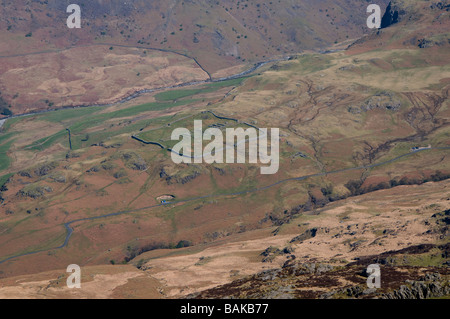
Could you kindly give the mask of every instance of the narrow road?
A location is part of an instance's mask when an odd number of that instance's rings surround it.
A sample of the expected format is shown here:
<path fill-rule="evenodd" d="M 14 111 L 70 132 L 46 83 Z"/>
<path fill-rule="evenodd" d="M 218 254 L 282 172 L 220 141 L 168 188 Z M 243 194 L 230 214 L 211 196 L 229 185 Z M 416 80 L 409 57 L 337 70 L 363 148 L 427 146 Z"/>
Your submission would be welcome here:
<path fill-rule="evenodd" d="M 170 205 L 179 204 L 184 204 L 198 200 L 222 197 L 235 196 L 253 193 L 263 191 L 290 181 L 299 181 L 311 178 L 335 174 L 349 171 L 374 168 L 380 166 L 392 163 L 404 158 L 424 151 L 441 150 L 450 150 L 450 147 L 434 147 L 436 148 L 419 149 L 421 150 L 412 151 L 389 160 L 374 164 L 348 168 L 325 172 L 308 175 L 281 180 L 275 183 L 262 187 L 234 193 L 222 194 L 219 195 L 213 194 L 206 195 L 188 199 L 171 202 Z M 10 257 L 0 260 L 0 264 L 22 257 L 44 252 L 62 249 L 67 246 L 74 230 L 71 225 L 76 223 L 95 220 L 132 213 L 164 206 L 168 204 L 154 204 L 156 205 L 148 206 L 143 208 L 124 211 L 93 217 L 74 220 L 63 224 L 63 225 L 67 232 L 65 240 L 61 246 L 51 249 L 39 250 Z"/>

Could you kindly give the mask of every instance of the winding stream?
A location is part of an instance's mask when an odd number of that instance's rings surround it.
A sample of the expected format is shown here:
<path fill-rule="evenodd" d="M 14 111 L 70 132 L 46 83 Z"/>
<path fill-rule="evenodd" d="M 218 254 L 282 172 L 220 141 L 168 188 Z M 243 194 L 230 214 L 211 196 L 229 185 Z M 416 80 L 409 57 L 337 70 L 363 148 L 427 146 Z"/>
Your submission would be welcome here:
<path fill-rule="evenodd" d="M 292 58 L 291 56 L 285 57 L 256 63 L 254 66 L 240 73 L 216 79 L 211 79 L 196 81 L 187 82 L 175 85 L 156 88 L 139 90 L 130 95 L 123 98 L 116 102 L 103 104 L 99 104 L 68 106 L 64 106 L 57 108 L 38 111 L 22 114 L 14 115 L 1 119 L 0 121 L 4 121 L 13 118 L 17 118 L 48 113 L 59 110 L 72 109 L 94 107 L 105 107 L 117 105 L 122 104 L 137 98 L 144 94 L 179 88 L 194 86 L 203 84 L 223 82 L 229 80 L 241 78 L 246 76 L 250 74 L 264 66 L 268 64 L 277 62 L 286 61 Z"/>

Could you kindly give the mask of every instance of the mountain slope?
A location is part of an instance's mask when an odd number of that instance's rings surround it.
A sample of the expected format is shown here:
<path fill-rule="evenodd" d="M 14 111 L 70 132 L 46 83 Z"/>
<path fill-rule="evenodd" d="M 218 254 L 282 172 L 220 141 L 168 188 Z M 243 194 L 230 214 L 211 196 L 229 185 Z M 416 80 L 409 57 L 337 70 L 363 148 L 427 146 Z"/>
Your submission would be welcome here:
<path fill-rule="evenodd" d="M 66 25 L 66 8 L 70 1 L 51 0 L 47 1 L 4 1 L 0 5 L 0 65 L 3 71 L 0 80 L 0 93 L 12 113 L 17 114 L 72 105 L 104 103 L 112 98 L 105 93 L 92 90 L 92 84 L 85 84 L 81 90 L 76 80 L 88 82 L 93 78 L 88 74 L 104 75 L 102 79 L 130 83 L 127 94 L 122 93 L 122 97 L 129 95 L 137 88 L 148 70 L 133 66 L 133 74 L 123 74 L 118 65 L 105 58 L 105 49 L 120 45 L 143 48 L 150 52 L 149 48 L 166 50 L 185 55 L 197 67 L 201 68 L 208 76 L 217 77 L 239 72 L 257 62 L 277 56 L 285 56 L 308 50 L 323 49 L 336 43 L 359 37 L 368 32 L 366 24 L 366 2 L 353 0 L 291 1 L 238 1 L 230 0 L 215 2 L 204 0 L 187 1 L 135 0 L 125 2 L 117 0 L 81 0 L 77 2 L 82 9 L 82 29 L 68 29 Z M 83 49 L 88 57 L 96 56 L 98 61 L 88 66 L 93 72 L 83 69 L 86 65 L 73 55 L 84 58 Z M 42 78 L 44 85 L 36 86 L 27 82 L 30 77 Z M 70 54 L 60 51 L 73 46 L 83 48 Z M 188 78 L 190 69 L 178 71 L 180 77 Z M 155 84 L 146 79 L 147 88 L 153 88 Z M 104 43 L 103 47 L 93 47 L 88 45 Z M 170 66 L 178 66 L 176 61 L 168 61 Z M 140 82 L 136 82 L 136 73 L 141 75 Z M 114 73 L 123 75 L 120 79 L 114 78 Z M 10 87 L 16 83 L 22 84 L 16 89 Z M 380 4 L 385 8 L 388 2 L 384 0 Z M 27 56 L 34 52 L 42 52 L 37 55 Z M 141 64 L 149 62 L 142 59 Z"/>
<path fill-rule="evenodd" d="M 365 277 L 361 272 L 369 262 L 386 262 L 386 296 L 414 296 L 418 287 L 448 286 L 448 225 L 450 164 L 448 160 L 450 147 L 450 59 L 447 30 L 449 12 L 446 4 L 426 1 L 392 2 L 390 13 L 398 11 L 398 21 L 381 30 L 374 30 L 344 51 L 299 54 L 288 60 L 272 62 L 241 78 L 150 93 L 119 105 L 63 110 L 7 120 L 0 134 L 1 177 L 0 252 L 0 274 L 11 288 L 11 277 L 63 268 L 73 262 L 88 268 L 99 265 L 109 268 L 119 263 L 127 263 L 166 283 L 167 296 L 181 296 L 226 284 L 195 296 L 271 297 L 290 296 L 303 298 L 377 296 L 363 291 Z M 174 164 L 166 147 L 172 147 L 171 134 L 176 127 L 192 128 L 193 120 L 203 120 L 204 127 L 253 126 L 280 129 L 280 169 L 276 175 L 261 176 L 258 164 Z M 275 289 L 263 285 L 268 276 Z M 249 277 L 270 267 L 275 270 Z M 200 69 L 191 63 L 191 71 Z"/>

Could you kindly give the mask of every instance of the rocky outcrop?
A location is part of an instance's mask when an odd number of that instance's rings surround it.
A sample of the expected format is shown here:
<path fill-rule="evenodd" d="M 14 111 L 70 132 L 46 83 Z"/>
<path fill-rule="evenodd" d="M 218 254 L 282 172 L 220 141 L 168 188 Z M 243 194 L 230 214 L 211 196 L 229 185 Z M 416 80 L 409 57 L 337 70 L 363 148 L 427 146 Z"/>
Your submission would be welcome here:
<path fill-rule="evenodd" d="M 363 111 L 368 111 L 374 109 L 383 109 L 396 111 L 397 110 L 401 107 L 401 103 L 400 101 L 393 93 L 384 91 L 382 92 L 377 94 L 368 99 L 361 107 Z"/>
<path fill-rule="evenodd" d="M 45 176 L 47 175 L 57 167 L 58 167 L 58 163 L 57 162 L 53 162 L 51 163 L 47 163 L 37 166 L 34 170 L 35 175 L 40 177 Z"/>
<path fill-rule="evenodd" d="M 418 5 L 413 1 L 410 2 L 394 0 L 389 3 L 386 9 L 385 13 L 382 18 L 381 24 L 381 28 L 387 28 L 393 25 L 403 21 L 409 21 L 407 22 L 418 21 L 423 15 L 422 8 L 419 9 Z M 431 5 L 430 9 L 446 10 L 446 6 L 444 4 L 435 6 Z"/>
<path fill-rule="evenodd" d="M 279 256 L 291 254 L 293 251 L 292 247 L 288 246 L 282 249 L 277 248 L 272 246 L 270 246 L 260 254 L 263 256 L 262 262 L 272 262 L 275 258 Z M 295 256 L 292 256 L 293 259 L 295 259 Z"/>
<path fill-rule="evenodd" d="M 430 230 L 426 231 L 428 232 L 426 233 L 438 235 L 441 239 L 449 238 L 448 237 L 450 234 L 450 209 L 445 210 L 445 211 L 432 215 L 432 221 L 434 221 L 433 226 Z M 448 244 L 441 246 L 443 251 L 446 251 L 442 253 L 444 254 L 448 254 L 450 250 L 450 245 L 448 242 Z M 428 221 L 428 225 L 432 225 L 430 223 L 430 221 Z"/>
<path fill-rule="evenodd" d="M 186 176 L 182 177 L 175 175 L 170 175 L 166 172 L 164 168 L 162 168 L 160 172 L 160 178 L 161 178 L 165 179 L 168 185 L 177 184 L 181 184 L 183 185 L 188 183 L 196 178 L 201 175 L 199 171 L 194 171 L 193 173 Z"/>
<path fill-rule="evenodd" d="M 43 197 L 46 193 L 50 193 L 53 192 L 53 188 L 46 186 L 38 186 L 32 185 L 26 187 L 19 191 L 17 195 L 23 197 L 28 197 L 33 199 L 37 199 Z"/>
<path fill-rule="evenodd" d="M 402 285 L 399 289 L 389 293 L 384 294 L 380 297 L 383 299 L 423 299 L 436 298 L 450 295 L 450 282 L 447 280 L 442 280 L 440 273 L 434 273 L 432 274 L 427 274 L 422 278 L 418 281 L 407 281 L 407 285 Z"/>
<path fill-rule="evenodd" d="M 429 48 L 433 46 L 434 46 L 434 45 L 433 41 L 428 40 L 428 39 L 423 38 L 418 40 L 418 47 L 423 49 L 424 48 Z"/>
<path fill-rule="evenodd" d="M 446 11 L 446 12 L 450 11 L 450 3 L 448 3 L 448 0 L 444 1 L 443 1 L 431 4 L 430 7 L 431 9 L 436 10 Z"/>
<path fill-rule="evenodd" d="M 318 229 L 318 228 L 307 229 L 304 233 L 300 234 L 302 235 L 297 236 L 290 241 L 290 243 L 300 243 L 304 241 L 305 240 L 315 237 L 317 233 Z"/>
<path fill-rule="evenodd" d="M 124 161 L 126 166 L 131 169 L 136 170 L 143 171 L 147 169 L 148 167 L 145 161 L 141 156 L 134 152 L 125 152 L 123 153 L 122 154 L 122 158 Z"/>
<path fill-rule="evenodd" d="M 402 104 L 399 98 L 393 93 L 386 91 L 378 93 L 369 98 L 359 106 L 352 106 L 348 107 L 348 111 L 353 114 L 358 114 L 364 112 L 371 111 L 369 110 L 379 109 L 395 111 L 399 110 Z"/>
<path fill-rule="evenodd" d="M 1 205 L 4 201 L 5 200 L 2 193 L 7 191 L 8 189 L 6 185 L 9 181 L 9 178 L 0 188 L 0 203 Z"/>
<path fill-rule="evenodd" d="M 55 173 L 48 177 L 53 181 L 59 183 L 66 183 L 67 179 L 65 175 L 61 173 Z"/>
<path fill-rule="evenodd" d="M 400 15 L 399 8 L 390 2 L 386 10 L 381 22 L 381 28 L 386 28 L 394 24 L 399 22 L 399 17 Z"/>

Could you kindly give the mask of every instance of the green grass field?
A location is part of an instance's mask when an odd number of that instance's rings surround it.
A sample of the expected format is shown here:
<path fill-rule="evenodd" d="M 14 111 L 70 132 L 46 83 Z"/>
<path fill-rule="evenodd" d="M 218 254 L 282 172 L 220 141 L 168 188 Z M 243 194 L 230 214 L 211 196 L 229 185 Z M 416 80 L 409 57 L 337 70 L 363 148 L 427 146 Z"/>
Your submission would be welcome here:
<path fill-rule="evenodd" d="M 108 113 L 98 113 L 99 108 L 66 110 L 58 111 L 53 112 L 39 116 L 39 120 L 45 120 L 51 122 L 63 122 L 70 121 L 72 125 L 69 125 L 72 135 L 72 143 L 73 151 L 89 145 L 100 142 L 104 139 L 126 133 L 137 131 L 141 128 L 146 125 L 148 121 L 140 121 L 124 127 L 118 128 L 105 129 L 89 134 L 89 139 L 83 142 L 86 136 L 85 131 L 102 125 L 109 120 L 133 116 L 150 111 L 157 111 L 179 106 L 195 102 L 195 100 L 186 100 L 173 103 L 169 102 L 156 102 L 133 106 L 129 108 L 124 109 Z M 68 131 L 62 130 L 52 135 L 41 139 L 25 147 L 28 149 L 38 151 L 44 150 L 58 142 L 68 146 Z"/>
<path fill-rule="evenodd" d="M 201 88 L 195 89 L 189 89 L 173 90 L 159 93 L 154 96 L 157 101 L 173 101 L 184 98 L 193 96 L 198 94 L 202 94 L 214 92 L 224 87 L 241 85 L 240 84 L 247 78 L 245 77 L 241 78 L 224 81 L 218 82 L 208 84 Z"/>
<path fill-rule="evenodd" d="M 123 134 L 131 134 L 156 123 L 155 121 L 143 120 L 122 126 L 103 127 L 106 121 L 136 116 L 143 113 L 153 111 L 159 111 L 196 102 L 195 95 L 214 92 L 224 87 L 228 87 L 240 85 L 247 77 L 207 84 L 201 88 L 191 89 L 174 90 L 160 93 L 155 96 L 157 101 L 133 106 L 107 113 L 103 111 L 108 107 L 83 107 L 72 109 L 64 109 L 41 114 L 35 116 L 36 121 L 46 121 L 52 123 L 59 123 L 71 130 L 72 138 L 72 149 L 77 150 L 105 140 L 109 138 Z M 2 132 L 0 135 L 0 172 L 7 169 L 10 164 L 10 159 L 6 154 L 14 142 L 13 137 L 19 134 L 19 132 L 11 131 L 12 127 L 24 118 L 14 118 L 6 121 L 2 128 Z M 25 150 L 34 151 L 42 151 L 47 149 L 56 143 L 60 143 L 65 147 L 69 148 L 68 130 L 64 129 L 36 141 L 24 147 Z M 91 130 L 97 127 L 101 128 L 98 130 Z M 87 133 L 88 130 L 93 132 Z"/>
<path fill-rule="evenodd" d="M 15 140 L 11 140 L 1 145 L 0 146 L 0 172 L 7 169 L 9 167 L 10 163 L 10 159 L 7 153 L 14 141 Z"/>
<path fill-rule="evenodd" d="M 81 134 L 84 130 L 98 126 L 108 120 L 128 117 L 133 116 L 150 111 L 159 111 L 196 102 L 196 99 L 184 99 L 184 98 L 194 96 L 198 94 L 213 92 L 224 87 L 240 85 L 247 77 L 206 84 L 202 88 L 174 90 L 160 93 L 155 95 L 157 102 L 148 103 L 137 105 L 107 113 L 99 113 L 108 107 L 83 107 L 71 109 L 63 109 L 37 115 L 34 116 L 37 121 L 47 121 L 53 123 L 60 123 L 69 128 L 73 134 Z M 65 136 L 67 132 L 63 130 L 50 136 L 41 139 L 26 147 L 35 150 L 42 150 L 47 148 Z M 14 118 L 6 121 L 2 128 L 4 134 L 0 134 L 0 145 L 5 141 L 17 133 L 8 132 L 12 126 L 24 118 Z M 124 133 L 121 129 L 119 134 Z M 175 101 L 179 99 L 183 99 L 182 101 Z"/>

